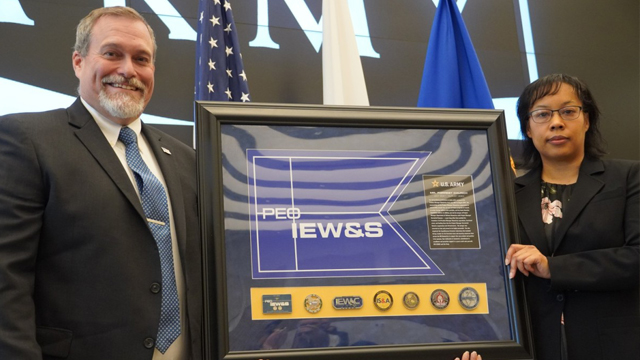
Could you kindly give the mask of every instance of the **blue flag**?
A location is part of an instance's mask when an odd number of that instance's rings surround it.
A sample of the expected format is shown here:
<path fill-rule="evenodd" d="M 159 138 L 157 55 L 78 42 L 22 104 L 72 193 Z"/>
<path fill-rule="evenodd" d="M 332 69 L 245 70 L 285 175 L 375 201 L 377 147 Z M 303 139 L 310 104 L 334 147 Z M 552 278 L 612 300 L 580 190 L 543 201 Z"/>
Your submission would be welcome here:
<path fill-rule="evenodd" d="M 479 62 L 461 15 L 457 6 L 453 0 L 440 0 L 435 16 L 429 41 L 418 102 L 418 107 L 474 108 L 485 109 L 494 109 L 493 102 Z"/>
<path fill-rule="evenodd" d="M 218 0 L 199 0 L 199 11 L 198 34 L 196 47 L 195 100 L 242 101 L 250 101 L 250 97 L 246 75 L 244 69 L 230 2 L 226 0 L 222 3 Z"/>

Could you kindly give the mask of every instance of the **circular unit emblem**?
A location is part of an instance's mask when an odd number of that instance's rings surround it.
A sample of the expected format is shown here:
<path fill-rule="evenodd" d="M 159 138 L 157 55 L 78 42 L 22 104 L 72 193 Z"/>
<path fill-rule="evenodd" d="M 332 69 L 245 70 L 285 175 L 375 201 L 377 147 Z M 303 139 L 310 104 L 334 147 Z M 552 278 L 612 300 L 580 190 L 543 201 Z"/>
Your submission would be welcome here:
<path fill-rule="evenodd" d="M 382 290 L 376 293 L 374 297 L 374 305 L 379 309 L 383 311 L 385 311 L 389 309 L 393 304 L 393 299 L 391 295 L 388 291 Z"/>
<path fill-rule="evenodd" d="M 439 309 L 444 309 L 449 305 L 450 299 L 449 295 L 448 294 L 445 290 L 441 289 L 436 289 L 431 293 L 431 297 L 430 297 L 432 305 L 436 308 Z"/>
<path fill-rule="evenodd" d="M 414 292 L 407 292 L 403 297 L 403 303 L 406 308 L 412 310 L 416 308 L 419 304 L 419 299 L 418 295 Z"/>
<path fill-rule="evenodd" d="M 304 306 L 306 310 L 310 313 L 316 313 L 320 311 L 322 307 L 322 300 L 318 295 L 314 294 L 307 295 L 304 301 Z"/>
<path fill-rule="evenodd" d="M 480 298 L 478 292 L 474 288 L 470 287 L 465 287 L 460 291 L 459 296 L 459 302 L 462 307 L 467 310 L 473 310 L 478 306 Z"/>

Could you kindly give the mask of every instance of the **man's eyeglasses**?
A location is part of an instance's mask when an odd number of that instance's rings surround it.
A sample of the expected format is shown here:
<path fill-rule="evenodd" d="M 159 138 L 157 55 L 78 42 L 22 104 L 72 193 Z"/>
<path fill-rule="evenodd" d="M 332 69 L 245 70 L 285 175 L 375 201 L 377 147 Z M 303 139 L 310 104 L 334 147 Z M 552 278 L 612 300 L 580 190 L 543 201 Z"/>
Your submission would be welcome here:
<path fill-rule="evenodd" d="M 548 109 L 541 109 L 532 111 L 528 114 L 531 120 L 532 120 L 536 123 L 545 123 L 551 120 L 553 116 L 553 112 L 557 112 L 563 120 L 569 121 L 570 120 L 574 120 L 578 118 L 582 110 L 582 106 L 567 106 L 562 108 L 554 110 Z"/>

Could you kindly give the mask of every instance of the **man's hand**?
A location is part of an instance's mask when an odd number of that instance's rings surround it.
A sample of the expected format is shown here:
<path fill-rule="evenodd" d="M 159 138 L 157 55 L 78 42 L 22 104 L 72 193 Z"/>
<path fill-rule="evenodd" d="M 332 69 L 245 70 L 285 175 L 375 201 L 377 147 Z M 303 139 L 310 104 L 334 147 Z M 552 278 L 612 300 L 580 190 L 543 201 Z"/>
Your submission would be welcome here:
<path fill-rule="evenodd" d="M 511 279 L 515 277 L 516 273 L 516 269 L 523 273 L 525 276 L 529 276 L 530 273 L 538 277 L 548 279 L 550 278 L 550 271 L 547 257 L 542 254 L 535 246 L 529 245 L 513 244 L 508 249 L 505 260 L 505 265 L 510 265 L 509 278 Z"/>

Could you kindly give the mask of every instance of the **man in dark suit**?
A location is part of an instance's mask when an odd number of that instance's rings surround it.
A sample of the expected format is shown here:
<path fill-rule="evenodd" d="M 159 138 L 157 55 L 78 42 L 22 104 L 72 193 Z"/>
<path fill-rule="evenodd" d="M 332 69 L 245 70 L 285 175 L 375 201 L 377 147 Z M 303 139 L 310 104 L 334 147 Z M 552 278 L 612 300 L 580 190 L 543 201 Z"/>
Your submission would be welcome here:
<path fill-rule="evenodd" d="M 68 108 L 39 113 L 0 116 L 0 359 L 196 359 L 201 359 L 201 323 L 202 313 L 200 244 L 197 205 L 195 155 L 192 149 L 167 135 L 142 123 L 140 117 L 153 92 L 156 46 L 153 31 L 139 14 L 130 8 L 117 7 L 96 9 L 80 22 L 72 59 L 74 71 L 79 80 L 79 98 Z M 130 154 L 142 160 L 161 191 L 168 217 L 166 221 L 153 220 L 141 201 L 150 185 L 131 164 Z M 174 336 L 159 346 L 160 331 L 168 322 Z M 125 126 L 137 144 L 125 145 L 120 134 Z M 153 227 L 166 229 L 167 241 L 161 246 Z M 165 312 L 165 304 L 173 305 L 174 313 Z"/>

